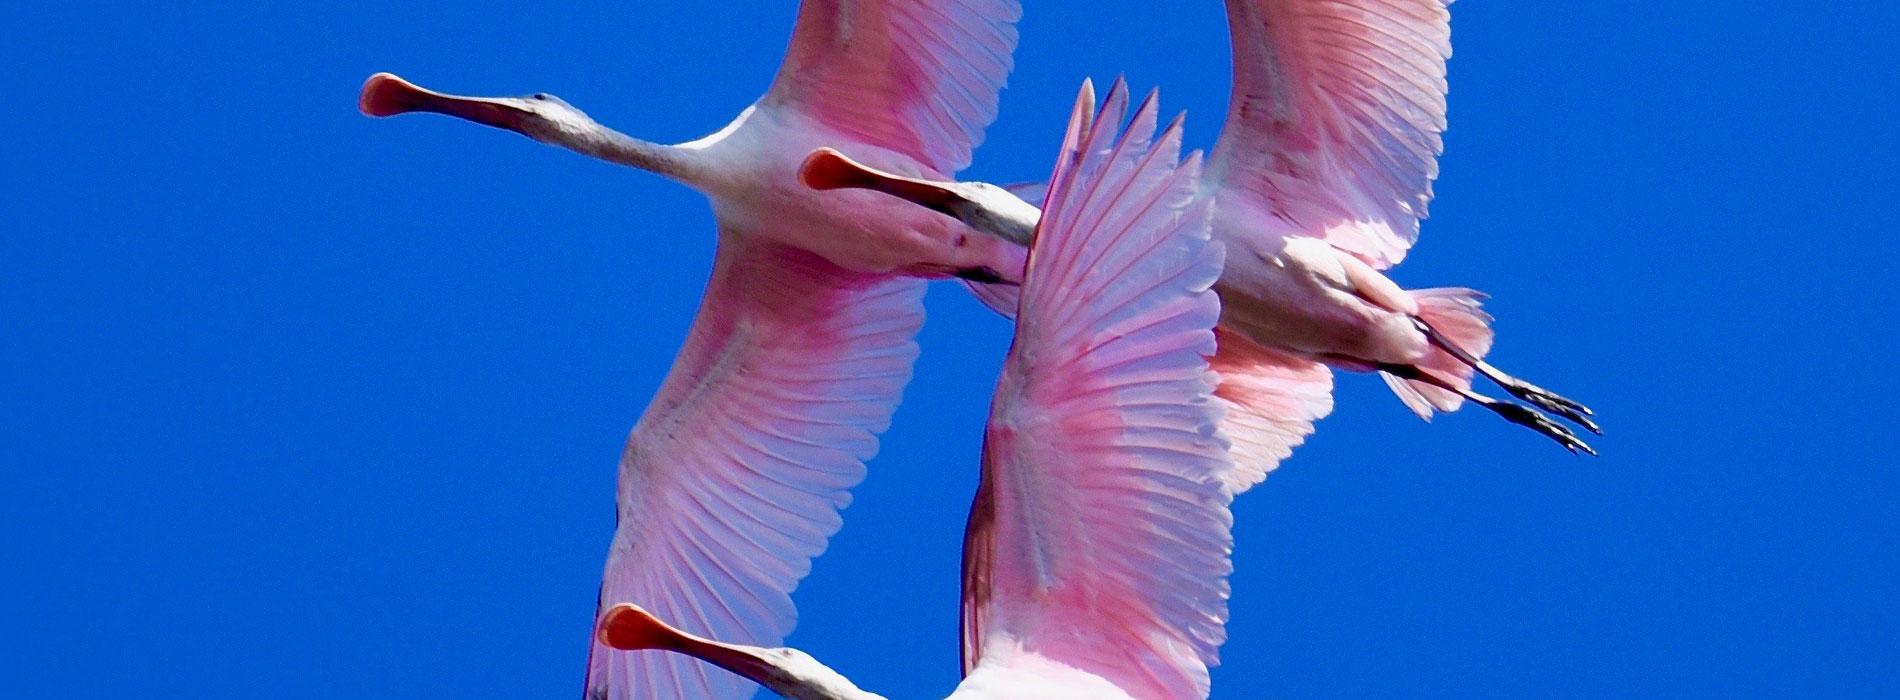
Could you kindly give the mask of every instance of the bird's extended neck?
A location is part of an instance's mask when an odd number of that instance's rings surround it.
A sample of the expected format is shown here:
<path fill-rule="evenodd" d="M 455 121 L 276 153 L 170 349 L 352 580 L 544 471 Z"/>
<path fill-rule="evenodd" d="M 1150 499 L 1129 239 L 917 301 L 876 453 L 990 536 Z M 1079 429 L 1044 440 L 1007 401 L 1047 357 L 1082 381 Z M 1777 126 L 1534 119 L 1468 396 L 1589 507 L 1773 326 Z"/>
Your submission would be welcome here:
<path fill-rule="evenodd" d="M 697 178 L 699 158 L 696 150 L 645 141 L 596 124 L 595 128 L 579 132 L 571 138 L 553 138 L 547 140 L 576 152 L 618 164 L 641 169 L 682 181 L 691 181 Z"/>

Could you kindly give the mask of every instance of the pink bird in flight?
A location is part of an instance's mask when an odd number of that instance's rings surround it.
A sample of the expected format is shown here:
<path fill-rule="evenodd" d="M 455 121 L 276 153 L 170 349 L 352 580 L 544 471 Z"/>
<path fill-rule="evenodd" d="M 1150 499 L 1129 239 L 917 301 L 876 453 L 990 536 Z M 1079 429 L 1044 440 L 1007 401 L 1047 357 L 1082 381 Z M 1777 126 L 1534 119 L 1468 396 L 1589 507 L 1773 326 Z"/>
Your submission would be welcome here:
<path fill-rule="evenodd" d="M 1200 164 L 1198 152 L 1181 161 L 1179 119 L 1156 135 L 1158 106 L 1151 95 L 1125 130 L 1118 128 L 1129 101 L 1119 81 L 1095 115 L 1093 90 L 1085 84 L 1062 147 L 1028 260 L 1015 338 L 994 396 L 983 450 L 982 477 L 965 542 L 963 609 L 966 676 L 950 696 L 953 700 L 1179 700 L 1208 697 L 1210 668 L 1225 637 L 1232 498 L 1221 482 L 1233 465 L 1216 428 L 1219 412 L 1206 358 L 1214 352 L 1219 303 L 1210 287 L 1221 271 L 1220 246 L 1209 235 L 1209 207 L 1195 196 Z M 799 650 L 735 644 L 682 632 L 640 606 L 618 605 L 603 615 L 597 636 L 613 648 L 695 657 L 745 676 L 785 697 L 803 700 L 880 700 Z"/>
<path fill-rule="evenodd" d="M 1444 131 L 1450 0 L 1227 0 L 1235 70 L 1229 113 L 1198 193 L 1215 204 L 1214 232 L 1230 251 L 1218 288 L 1223 301 L 1219 352 L 1212 364 L 1222 379 L 1217 395 L 1229 407 L 1224 427 L 1240 466 L 1228 484 L 1238 493 L 1263 480 L 1332 408 L 1330 368 L 1380 373 L 1401 401 L 1422 418 L 1458 409 L 1467 399 L 1553 439 L 1572 452 L 1596 452 L 1572 431 L 1536 408 L 1600 433 L 1586 406 L 1498 370 L 1482 359 L 1492 346 L 1491 317 L 1479 308 L 1484 295 L 1462 288 L 1404 290 L 1380 271 L 1398 263 L 1415 241 L 1429 201 Z M 823 149 L 809 159 L 800 176 L 815 188 L 877 190 L 932 208 L 1010 240 L 1025 241 L 1039 214 L 1017 196 L 1034 198 L 1037 185 L 1016 187 L 1017 194 L 989 184 L 937 182 L 885 172 Z M 1005 314 L 1015 314 L 1016 289 L 973 284 L 979 298 Z M 1473 391 L 1473 374 L 1481 374 L 1530 406 Z"/>
<path fill-rule="evenodd" d="M 981 233 L 951 218 L 872 192 L 819 192 L 800 185 L 795 170 L 818 147 L 833 147 L 882 170 L 942 180 L 965 166 L 997 108 L 998 94 L 1012 65 L 1020 7 L 1016 0 L 805 0 L 785 60 L 767 93 L 722 130 L 692 142 L 661 146 L 617 133 L 553 96 L 467 98 L 428 91 L 387 73 L 368 79 L 358 104 L 370 116 L 432 111 L 523 134 L 539 141 L 666 176 L 707 194 L 718 220 L 718 256 L 698 314 L 671 371 L 629 438 L 620 466 L 618 522 L 601 587 L 601 601 L 636 601 L 695 633 L 756 645 L 778 645 L 797 622 L 789 594 L 841 524 L 839 516 L 890 420 L 918 351 L 913 339 L 923 320 L 923 278 L 949 276 L 1014 283 L 1024 266 L 1023 247 Z M 586 694 L 600 698 L 743 698 L 754 691 L 743 679 L 683 659 L 621 652 L 595 644 L 588 664 Z"/>

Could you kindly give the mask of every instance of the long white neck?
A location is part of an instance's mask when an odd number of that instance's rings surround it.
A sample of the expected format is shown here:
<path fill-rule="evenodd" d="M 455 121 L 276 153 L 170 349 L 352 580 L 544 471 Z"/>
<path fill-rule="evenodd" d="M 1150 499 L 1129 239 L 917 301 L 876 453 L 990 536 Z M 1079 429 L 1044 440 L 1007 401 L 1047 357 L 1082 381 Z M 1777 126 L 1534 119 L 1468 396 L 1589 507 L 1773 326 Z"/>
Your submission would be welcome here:
<path fill-rule="evenodd" d="M 733 645 L 727 650 L 734 652 L 722 662 L 711 656 L 700 657 L 749 678 L 789 700 L 888 700 L 882 696 L 861 689 L 842 675 L 803 652 L 785 647 L 766 649 Z"/>
<path fill-rule="evenodd" d="M 635 138 L 594 123 L 593 128 L 562 133 L 548 138 L 550 142 L 580 153 L 618 164 L 641 169 L 682 181 L 692 181 L 700 175 L 698 166 L 701 161 L 696 150 L 654 143 Z"/>

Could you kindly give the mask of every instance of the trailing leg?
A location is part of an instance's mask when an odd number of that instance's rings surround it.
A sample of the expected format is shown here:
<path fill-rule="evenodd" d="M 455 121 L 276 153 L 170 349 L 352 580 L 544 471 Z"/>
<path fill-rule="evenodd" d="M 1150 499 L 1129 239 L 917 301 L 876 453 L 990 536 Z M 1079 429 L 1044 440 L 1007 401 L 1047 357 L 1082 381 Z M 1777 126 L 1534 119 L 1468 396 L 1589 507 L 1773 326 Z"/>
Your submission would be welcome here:
<path fill-rule="evenodd" d="M 1579 425 L 1593 433 L 1602 435 L 1601 429 L 1591 418 L 1593 411 L 1581 403 L 1502 372 L 1462 346 L 1447 334 L 1442 332 L 1424 318 L 1414 318 L 1415 322 L 1433 345 L 1452 357 L 1481 374 L 1514 397 Z"/>
<path fill-rule="evenodd" d="M 1598 453 L 1569 429 L 1530 407 L 1480 394 L 1458 383 L 1449 381 L 1412 365 L 1381 364 L 1378 370 L 1402 379 L 1425 383 L 1456 394 L 1470 402 L 1485 407 L 1509 421 L 1529 428 L 1554 440 L 1573 453 L 1587 453 L 1594 456 Z"/>

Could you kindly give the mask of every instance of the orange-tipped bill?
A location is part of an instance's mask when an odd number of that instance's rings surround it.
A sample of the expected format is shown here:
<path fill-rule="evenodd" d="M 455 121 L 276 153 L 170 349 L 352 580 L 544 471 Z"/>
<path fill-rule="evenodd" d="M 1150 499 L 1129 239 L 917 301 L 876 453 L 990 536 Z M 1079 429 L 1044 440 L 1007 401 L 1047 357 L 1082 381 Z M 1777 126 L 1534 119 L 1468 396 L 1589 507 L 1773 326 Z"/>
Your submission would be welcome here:
<path fill-rule="evenodd" d="M 820 148 L 810 153 L 800 167 L 798 177 L 805 186 L 821 191 L 847 188 L 871 190 L 901 199 L 958 220 L 970 227 L 1016 245 L 1027 245 L 1041 213 L 1036 206 L 1004 188 L 981 182 L 934 181 L 897 175 L 879 170 L 855 161 L 832 148 Z"/>
<path fill-rule="evenodd" d="M 821 148 L 812 152 L 802 164 L 798 174 L 800 181 L 808 187 L 820 191 L 850 188 L 877 191 L 904 199 L 947 215 L 956 216 L 950 205 L 965 199 L 961 194 L 945 186 L 925 180 L 898 176 L 858 163 L 832 148 Z"/>
<path fill-rule="evenodd" d="M 757 647 L 729 644 L 706 639 L 682 631 L 659 619 L 640 607 L 625 603 L 614 606 L 602 615 L 597 625 L 596 638 L 607 647 L 624 651 L 659 650 L 679 653 L 694 657 L 770 687 L 779 682 L 784 672 Z"/>
<path fill-rule="evenodd" d="M 678 650 L 689 635 L 667 624 L 640 607 L 628 604 L 619 604 L 608 610 L 599 620 L 596 636 L 602 644 L 619 650 L 636 650 L 655 649 Z"/>
<path fill-rule="evenodd" d="M 524 120 L 532 114 L 514 98 L 480 98 L 451 95 L 425 89 L 390 73 L 379 73 L 370 77 L 363 86 L 359 98 L 359 109 L 368 116 L 385 117 L 411 112 L 432 112 L 456 117 L 495 127 L 519 132 L 523 130 Z"/>

